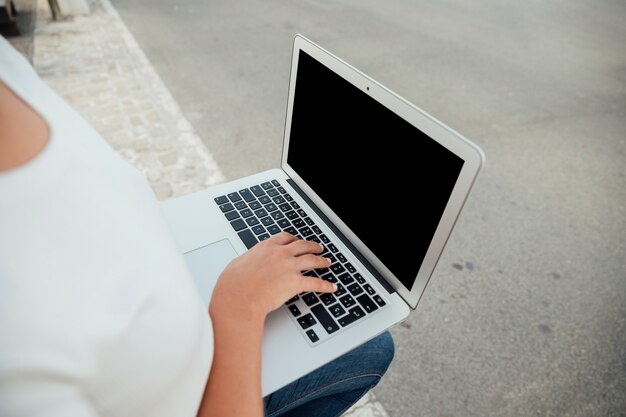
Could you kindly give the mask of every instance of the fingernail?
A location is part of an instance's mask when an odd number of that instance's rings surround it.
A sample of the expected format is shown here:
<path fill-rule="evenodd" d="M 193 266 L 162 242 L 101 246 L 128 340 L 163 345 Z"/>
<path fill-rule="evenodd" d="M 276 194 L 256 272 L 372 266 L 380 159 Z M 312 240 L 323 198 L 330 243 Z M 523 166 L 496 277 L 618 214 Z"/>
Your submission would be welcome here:
<path fill-rule="evenodd" d="M 327 259 L 329 266 L 332 262 L 330 258 L 326 258 L 326 261 Z"/>
<path fill-rule="evenodd" d="M 333 291 L 337 291 L 338 287 L 337 288 L 337 284 L 333 283 L 332 282 L 333 290 Z"/>
<path fill-rule="evenodd" d="M 319 243 L 319 245 L 323 252 L 324 248 L 323 244 Z"/>

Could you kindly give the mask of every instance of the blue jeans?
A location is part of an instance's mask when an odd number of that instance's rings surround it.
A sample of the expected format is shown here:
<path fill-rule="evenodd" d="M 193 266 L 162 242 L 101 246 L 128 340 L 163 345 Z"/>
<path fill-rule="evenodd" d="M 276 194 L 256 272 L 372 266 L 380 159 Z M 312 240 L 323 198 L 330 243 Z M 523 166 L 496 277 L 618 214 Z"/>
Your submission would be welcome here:
<path fill-rule="evenodd" d="M 322 367 L 271 394 L 264 398 L 265 412 L 266 417 L 289 417 L 293 416 L 304 417 L 332 417 L 339 416 L 360 399 L 364 394 L 378 383 L 392 361 L 394 354 L 394 344 L 390 332 L 386 332 Z"/>

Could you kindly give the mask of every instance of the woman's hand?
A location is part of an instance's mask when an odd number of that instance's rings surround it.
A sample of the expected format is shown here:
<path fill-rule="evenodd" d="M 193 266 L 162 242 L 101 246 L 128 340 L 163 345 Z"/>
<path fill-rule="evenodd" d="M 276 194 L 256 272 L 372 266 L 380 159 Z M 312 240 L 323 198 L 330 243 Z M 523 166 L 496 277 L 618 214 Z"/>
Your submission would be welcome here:
<path fill-rule="evenodd" d="M 264 319 L 267 314 L 280 306 L 295 295 L 304 292 L 335 292 L 336 285 L 320 279 L 301 275 L 302 271 L 320 268 L 328 268 L 331 263 L 329 259 L 316 255 L 323 251 L 322 245 L 314 242 L 298 239 L 284 231 L 256 245 L 250 250 L 232 261 L 221 274 L 213 292 L 210 308 L 211 316 L 250 319 Z"/>

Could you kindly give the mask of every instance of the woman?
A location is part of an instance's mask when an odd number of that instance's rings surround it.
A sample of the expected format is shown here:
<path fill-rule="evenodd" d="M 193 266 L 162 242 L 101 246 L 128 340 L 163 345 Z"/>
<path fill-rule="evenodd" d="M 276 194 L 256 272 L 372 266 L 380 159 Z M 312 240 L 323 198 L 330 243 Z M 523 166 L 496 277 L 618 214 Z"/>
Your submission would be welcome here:
<path fill-rule="evenodd" d="M 159 212 L 158 203 L 141 174 L 125 163 L 77 113 L 40 81 L 26 61 L 2 38 L 0 42 L 0 416 L 259 416 L 263 415 L 338 416 L 379 381 L 393 357 L 393 343 L 388 332 L 381 336 L 263 399 L 261 395 L 261 341 L 265 316 L 300 291 L 334 292 L 334 284 L 301 275 L 301 271 L 329 266 L 331 261 L 318 255 L 323 247 L 282 232 L 232 261 L 219 278 L 206 314 L 188 271 Z"/>

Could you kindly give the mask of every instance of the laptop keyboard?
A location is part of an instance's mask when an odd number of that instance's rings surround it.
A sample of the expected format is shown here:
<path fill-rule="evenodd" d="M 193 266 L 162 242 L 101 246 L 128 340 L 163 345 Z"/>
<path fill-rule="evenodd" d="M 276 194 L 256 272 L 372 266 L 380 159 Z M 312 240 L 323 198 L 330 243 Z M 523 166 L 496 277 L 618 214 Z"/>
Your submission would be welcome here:
<path fill-rule="evenodd" d="M 332 263 L 330 268 L 303 271 L 304 275 L 320 278 L 337 284 L 338 289 L 334 294 L 315 293 L 309 292 L 300 294 L 287 301 L 284 307 L 288 309 L 292 318 L 311 344 L 318 344 L 369 314 L 373 313 L 386 305 L 385 301 L 330 239 L 327 235 L 307 214 L 277 180 L 273 180 L 215 198 L 215 202 L 240 238 L 248 249 L 275 234 L 285 231 L 299 238 L 322 243 L 324 247 L 323 256 L 331 258 Z"/>

